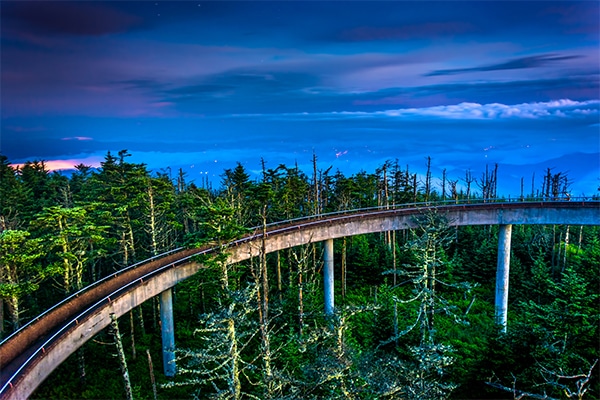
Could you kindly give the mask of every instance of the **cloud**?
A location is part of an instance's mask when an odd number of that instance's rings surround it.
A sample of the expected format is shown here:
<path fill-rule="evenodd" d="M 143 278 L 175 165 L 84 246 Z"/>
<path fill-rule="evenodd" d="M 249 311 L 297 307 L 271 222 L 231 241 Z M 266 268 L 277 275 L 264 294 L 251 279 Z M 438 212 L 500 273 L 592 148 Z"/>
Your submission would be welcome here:
<path fill-rule="evenodd" d="M 77 141 L 90 141 L 94 139 L 90 137 L 79 136 L 75 136 L 73 137 L 65 137 L 61 138 L 61 140 L 66 141 L 74 140 Z"/>
<path fill-rule="evenodd" d="M 547 93 L 554 89 L 566 90 L 567 89 L 577 90 L 590 88 L 593 92 L 597 94 L 600 87 L 600 81 L 597 73 L 586 75 L 574 75 L 549 79 L 514 80 L 508 81 L 478 81 L 449 83 L 416 87 L 411 89 L 420 94 L 443 93 L 471 93 L 475 92 L 487 93 L 491 93 L 492 97 L 497 96 L 499 92 L 504 96 L 510 93 L 519 93 L 521 97 L 528 92 L 542 92 Z M 587 98 L 593 98 L 593 96 L 584 96 Z"/>
<path fill-rule="evenodd" d="M 306 92 L 306 89 L 318 87 L 318 80 L 314 75 L 292 72 L 279 72 L 240 70 L 235 70 L 222 73 L 210 75 L 200 78 L 193 78 L 170 87 L 154 91 L 154 95 L 158 97 L 161 101 L 173 104 L 176 110 L 185 114 L 200 115 L 207 114 L 211 115 L 235 112 L 257 113 L 267 110 L 271 112 L 293 111 L 298 109 L 298 105 L 303 103 L 308 99 L 318 98 L 316 102 L 323 102 L 324 93 L 317 95 Z"/>
<path fill-rule="evenodd" d="M 127 90 L 128 89 L 149 90 L 150 91 L 162 90 L 165 86 L 164 84 L 154 79 L 129 79 L 125 80 L 110 82 L 111 84 L 120 85 L 124 86 Z"/>
<path fill-rule="evenodd" d="M 123 88 L 146 96 L 154 101 L 171 103 L 173 112 L 185 115 L 260 114 L 296 113 L 301 111 L 313 113 L 335 111 L 380 111 L 386 108 L 419 108 L 466 102 L 484 104 L 498 103 L 507 104 L 518 104 L 564 98 L 583 100 L 596 98 L 599 85 L 597 75 L 574 75 L 549 79 L 463 82 L 416 86 L 397 86 L 376 90 L 354 91 L 324 81 L 323 77 L 315 73 L 285 72 L 267 68 L 258 70 L 238 69 L 211 75 L 179 79 L 174 81 L 146 79 L 116 82 Z"/>
<path fill-rule="evenodd" d="M 519 58 L 500 63 L 469 68 L 449 69 L 436 70 L 423 75 L 426 76 L 436 76 L 460 74 L 474 72 L 482 72 L 503 70 L 522 69 L 543 67 L 551 63 L 558 61 L 563 61 L 582 57 L 577 55 L 560 56 L 553 54 L 546 54 L 544 55 L 539 55 Z"/>
<path fill-rule="evenodd" d="M 380 111 L 383 107 L 390 108 L 419 108 L 450 104 L 457 104 L 465 102 L 484 104 L 498 103 L 507 104 L 514 104 L 531 103 L 556 99 L 566 98 L 580 101 L 597 98 L 600 88 L 600 83 L 596 74 L 562 77 L 550 79 L 491 81 L 479 81 L 453 82 L 429 85 L 406 87 L 391 87 L 378 90 L 355 93 L 329 93 L 330 105 L 336 101 L 350 103 L 353 107 L 347 107 L 345 111 Z"/>
<path fill-rule="evenodd" d="M 291 72 L 276 72 L 245 70 L 240 70 L 216 74 L 206 78 L 206 84 L 191 87 L 193 91 L 201 92 L 235 88 L 236 89 L 251 92 L 259 91 L 262 93 L 278 93 L 298 90 L 317 83 L 316 78 L 311 74 Z M 185 93 L 185 88 L 181 88 L 180 91 Z"/>
<path fill-rule="evenodd" d="M 226 93 L 231 91 L 236 87 L 232 85 L 204 84 L 199 84 L 197 85 L 192 85 L 182 86 L 172 89 L 165 91 L 169 94 L 187 96 L 192 95 L 217 94 L 225 92 Z"/>
<path fill-rule="evenodd" d="M 393 118 L 467 120 L 548 119 L 567 119 L 584 118 L 588 116 L 596 116 L 600 114 L 600 100 L 576 101 L 565 99 L 555 101 L 528 103 L 509 105 L 498 103 L 484 104 L 465 102 L 459 104 L 417 108 L 406 108 L 371 112 L 355 111 L 304 113 L 258 114 L 233 114 L 232 117 L 242 118 L 247 117 L 252 118 L 297 119 L 333 120 L 357 118 Z"/>
<path fill-rule="evenodd" d="M 6 17 L 11 18 L 19 23 L 26 29 L 42 34 L 84 36 L 97 36 L 125 32 L 138 27 L 142 24 L 142 18 L 103 5 L 84 2 L 24 2 L 22 3 L 14 3 L 7 7 L 3 6 Z"/>
<path fill-rule="evenodd" d="M 489 120 L 506 119 L 529 119 L 552 118 L 575 118 L 580 114 L 593 114 L 598 115 L 600 103 L 599 100 L 581 102 L 565 99 L 556 101 L 531 103 L 526 103 L 514 105 L 508 105 L 497 103 L 486 104 L 470 103 L 461 103 L 457 105 L 453 105 L 430 107 L 418 109 L 413 108 L 409 109 L 392 110 L 384 111 L 384 115 L 395 117 L 409 116 L 436 117 L 448 119 L 485 119 Z"/>

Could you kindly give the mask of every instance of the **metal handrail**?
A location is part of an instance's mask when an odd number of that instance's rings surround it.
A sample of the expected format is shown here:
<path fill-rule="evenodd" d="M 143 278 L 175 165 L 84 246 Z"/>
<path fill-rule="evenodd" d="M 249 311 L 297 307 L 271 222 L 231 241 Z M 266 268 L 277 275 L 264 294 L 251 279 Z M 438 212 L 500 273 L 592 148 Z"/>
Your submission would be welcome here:
<path fill-rule="evenodd" d="M 497 204 L 502 203 L 521 203 L 528 204 L 534 202 L 546 203 L 579 202 L 600 202 L 600 198 L 592 196 L 586 196 L 554 199 L 534 198 L 527 198 L 523 199 L 517 198 L 509 198 L 473 199 L 460 199 L 438 200 L 429 201 L 376 206 L 345 210 L 341 210 L 325 213 L 317 214 L 289 219 L 266 224 L 267 228 L 279 225 L 282 225 L 305 220 L 317 220 L 326 217 L 341 215 L 353 214 L 361 212 L 368 212 L 426 207 L 449 205 L 479 205 L 493 203 Z M 262 228 L 262 226 L 256 226 L 249 229 L 253 230 Z"/>
<path fill-rule="evenodd" d="M 178 247 L 178 248 L 167 251 L 126 267 L 116 272 L 98 280 L 88 285 L 76 292 L 70 295 L 48 309 L 40 314 L 34 319 L 31 320 L 12 333 L 1 341 L 0 342 L 0 346 L 7 342 L 27 328 L 32 324 L 36 322 L 46 315 L 73 299 L 78 297 L 83 293 L 89 291 L 102 283 L 119 275 L 125 272 L 136 268 L 147 263 L 167 256 L 175 253 L 183 249 L 183 247 Z"/>

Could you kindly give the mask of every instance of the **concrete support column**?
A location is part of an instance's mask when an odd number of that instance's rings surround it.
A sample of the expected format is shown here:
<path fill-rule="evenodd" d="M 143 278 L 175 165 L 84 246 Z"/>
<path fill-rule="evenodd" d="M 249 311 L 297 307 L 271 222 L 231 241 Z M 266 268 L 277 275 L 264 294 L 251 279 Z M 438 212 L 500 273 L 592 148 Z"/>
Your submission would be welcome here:
<path fill-rule="evenodd" d="M 160 294 L 160 310 L 161 326 L 162 340 L 163 360 L 164 374 L 168 377 L 172 377 L 176 374 L 175 353 L 174 325 L 173 310 L 173 306 L 172 289 L 170 288 Z"/>
<path fill-rule="evenodd" d="M 334 252 L 333 239 L 329 239 L 324 242 L 324 309 L 326 315 L 334 315 Z"/>
<path fill-rule="evenodd" d="M 499 225 L 497 267 L 496 283 L 495 306 L 495 313 L 496 323 L 502 326 L 502 330 L 506 333 L 507 319 L 508 296 L 509 282 L 509 269 L 510 263 L 511 241 L 512 225 Z"/>

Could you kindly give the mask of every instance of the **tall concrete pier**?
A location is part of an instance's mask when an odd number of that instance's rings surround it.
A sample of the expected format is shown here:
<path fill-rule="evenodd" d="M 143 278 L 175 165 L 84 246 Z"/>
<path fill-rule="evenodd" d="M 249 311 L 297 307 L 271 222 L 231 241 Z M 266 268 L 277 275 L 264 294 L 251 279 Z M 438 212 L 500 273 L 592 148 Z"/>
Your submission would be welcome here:
<path fill-rule="evenodd" d="M 497 269 L 496 280 L 495 309 L 495 315 L 496 323 L 502 326 L 503 331 L 506 332 L 507 320 L 508 294 L 509 286 L 509 269 L 510 263 L 511 241 L 512 225 L 508 224 L 499 226 L 498 243 Z"/>
<path fill-rule="evenodd" d="M 172 377 L 176 374 L 175 353 L 174 325 L 173 312 L 173 306 L 172 289 L 170 288 L 160 293 L 160 310 L 161 326 L 162 340 L 163 360 L 164 374 L 168 377 Z"/>
<path fill-rule="evenodd" d="M 329 239 L 324 242 L 324 307 L 326 315 L 334 315 L 334 250 L 333 239 Z"/>

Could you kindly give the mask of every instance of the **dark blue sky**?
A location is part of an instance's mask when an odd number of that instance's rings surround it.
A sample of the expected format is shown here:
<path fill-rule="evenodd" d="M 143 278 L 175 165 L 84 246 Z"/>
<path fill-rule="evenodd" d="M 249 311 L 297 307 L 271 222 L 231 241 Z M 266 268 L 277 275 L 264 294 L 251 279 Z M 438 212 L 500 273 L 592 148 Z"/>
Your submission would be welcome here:
<path fill-rule="evenodd" d="M 108 151 L 130 150 L 132 162 L 145 162 L 151 170 L 183 168 L 194 181 L 209 175 L 214 180 L 237 161 L 256 174 L 264 157 L 268 167 L 296 164 L 308 171 L 313 152 L 317 153 L 320 170 L 332 166 L 348 175 L 361 170 L 372 172 L 386 160 L 395 160 L 423 174 L 427 156 L 431 156 L 434 175 L 439 178 L 444 167 L 451 179 L 461 179 L 468 168 L 478 178 L 488 165 L 498 163 L 503 194 L 518 194 L 521 176 L 529 188 L 533 172 L 539 179 L 547 168 L 569 173 L 574 194 L 595 194 L 600 183 L 600 27 L 600 3 L 595 1 L 394 1 L 380 2 L 306 1 L 61 2 L 1 1 L 1 101 L 2 121 L 0 151 L 16 164 L 29 160 L 45 160 L 50 168 L 65 168 L 81 162 L 97 167 Z"/>

